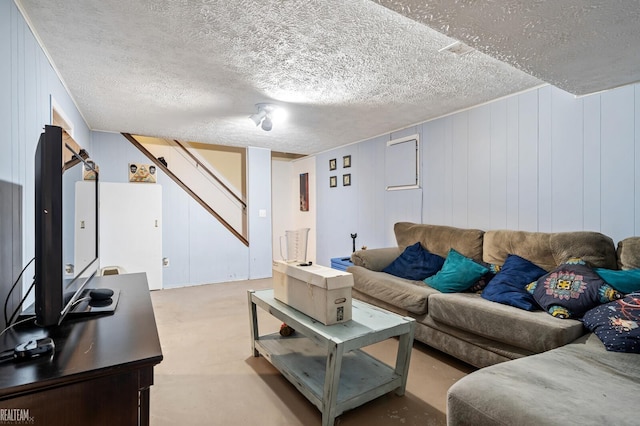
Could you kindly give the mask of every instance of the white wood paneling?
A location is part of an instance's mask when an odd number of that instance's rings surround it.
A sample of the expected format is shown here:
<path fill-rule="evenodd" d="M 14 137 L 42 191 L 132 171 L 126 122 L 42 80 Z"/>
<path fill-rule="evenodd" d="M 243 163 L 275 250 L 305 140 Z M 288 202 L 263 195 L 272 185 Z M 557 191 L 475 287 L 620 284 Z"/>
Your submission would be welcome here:
<path fill-rule="evenodd" d="M 587 230 L 601 230 L 601 198 L 602 194 L 601 179 L 601 117 L 600 113 L 601 107 L 601 96 L 591 96 L 585 98 L 583 103 L 584 149 L 584 179 L 583 196 L 584 216 L 583 227 Z"/>
<path fill-rule="evenodd" d="M 601 94 L 601 183 L 603 190 L 600 202 L 602 209 L 602 231 L 610 236 L 616 241 L 628 237 L 633 230 L 635 201 L 634 196 L 635 163 L 634 154 L 634 86 L 627 86 Z"/>
<path fill-rule="evenodd" d="M 248 197 L 252 202 L 248 205 L 248 216 L 250 236 L 249 255 L 249 279 L 255 279 L 272 277 L 272 250 L 271 201 L 271 151 L 267 149 L 250 147 L 247 151 Z M 315 173 L 309 177 L 309 187 L 313 189 Z M 264 217 L 259 214 L 260 210 L 265 212 Z M 314 193 L 315 201 L 315 191 L 309 191 Z"/>
<path fill-rule="evenodd" d="M 518 97 L 507 98 L 507 119 L 506 123 L 507 139 L 507 155 L 506 168 L 507 184 L 506 201 L 507 199 L 506 212 L 507 220 L 506 229 L 519 229 L 519 104 Z"/>
<path fill-rule="evenodd" d="M 490 183 L 490 192 L 489 197 L 491 208 L 491 220 L 487 229 L 507 229 L 507 165 L 508 159 L 507 154 L 508 150 L 507 127 L 507 108 L 508 104 L 506 100 L 502 100 L 491 104 L 490 154 L 490 163 L 489 167 Z"/>
<path fill-rule="evenodd" d="M 452 219 L 451 224 L 458 227 L 467 227 L 468 221 L 468 113 L 465 113 L 452 116 L 452 166 L 450 172 L 452 183 L 452 210 L 451 215 Z"/>
<path fill-rule="evenodd" d="M 553 163 L 552 126 L 553 119 L 552 96 L 552 89 L 549 85 L 538 90 L 538 162 L 539 166 L 538 181 L 538 231 L 551 232 L 553 228 L 553 199 L 552 195 L 553 191 L 553 177 L 552 173 Z"/>
<path fill-rule="evenodd" d="M 635 159 L 634 168 L 635 172 L 634 187 L 635 208 L 634 213 L 635 223 L 633 235 L 640 235 L 640 84 L 635 85 L 635 92 L 634 96 L 635 100 L 635 105 L 634 109 L 635 113 L 635 122 L 634 126 L 635 134 Z"/>
<path fill-rule="evenodd" d="M 491 149 L 491 105 L 486 105 L 469 111 L 468 134 L 468 148 L 469 152 L 468 171 L 468 205 L 467 226 L 472 228 L 489 229 L 491 222 L 491 206 L 490 189 L 491 175 L 490 171 Z"/>
<path fill-rule="evenodd" d="M 65 90 L 14 2 L 4 0 L 0 5 L 0 83 L 0 143 L 3 155 L 0 161 L 0 179 L 22 188 L 22 203 L 20 207 L 20 228 L 13 230 L 12 235 L 16 246 L 22 246 L 22 259 L 16 260 L 19 271 L 34 255 L 34 156 L 36 144 L 45 124 L 50 124 L 50 97 L 54 96 L 64 105 L 82 137 L 88 135 L 89 131 L 68 94 Z M 2 241 L 10 252 L 14 241 Z M 22 280 L 25 288 L 31 283 L 27 280 Z M 26 305 L 30 304 L 31 300 L 27 298 Z M 89 145 L 82 145 L 89 150 Z"/>
<path fill-rule="evenodd" d="M 422 222 L 427 223 L 489 229 L 514 229 L 548 232 L 591 230 L 602 232 L 616 241 L 640 233 L 640 83 L 594 95 L 577 98 L 551 86 L 547 86 L 421 124 L 423 173 L 422 186 L 423 207 Z M 367 224 L 376 228 L 366 232 L 387 234 L 397 220 L 415 220 L 418 196 L 407 194 L 406 199 L 384 197 L 385 220 L 383 224 Z M 361 198 L 360 211 L 369 211 L 380 207 L 375 197 Z M 327 215 L 328 223 L 350 220 L 321 207 L 317 216 Z M 338 193 L 327 191 L 327 203 L 333 208 L 343 202 Z M 377 170 L 369 169 L 357 178 L 374 183 Z M 372 140 L 357 144 L 359 151 L 375 150 Z M 329 158 L 340 150 L 322 154 Z M 367 188 L 374 193 L 376 188 Z"/>
<path fill-rule="evenodd" d="M 535 90 L 519 95 L 519 132 L 518 136 L 519 148 L 518 153 L 519 157 L 518 170 L 519 179 L 518 194 L 519 203 L 518 208 L 518 223 L 519 229 L 533 231 L 538 230 L 538 185 L 538 98 Z"/>
<path fill-rule="evenodd" d="M 424 220 L 429 223 L 436 224 L 446 224 L 450 219 L 450 205 L 447 194 L 450 194 L 450 179 L 448 179 L 450 164 L 450 157 L 447 153 L 447 127 L 450 122 L 444 119 L 425 123 L 423 127 L 422 155 L 424 167 L 422 186 L 424 188 L 429 188 L 429 190 L 424 192 Z"/>
<path fill-rule="evenodd" d="M 380 171 L 379 165 L 384 163 L 386 143 L 380 138 L 371 144 L 371 149 L 363 149 L 359 146 L 357 151 L 358 159 L 356 180 L 353 185 L 357 184 L 356 196 L 357 210 L 356 231 L 358 235 L 356 239 L 356 250 L 363 246 L 372 247 L 384 247 L 388 245 L 387 239 L 390 235 L 389 228 L 385 228 L 387 232 L 382 235 L 371 231 L 375 229 L 385 229 L 384 183 L 384 175 Z M 344 243 L 342 240 L 337 243 L 344 248 Z M 359 179 L 361 175 L 365 179 Z"/>
<path fill-rule="evenodd" d="M 583 187 L 584 183 L 583 122 L 583 114 L 582 99 L 575 99 L 572 95 L 556 89 L 552 95 L 552 116 L 563 117 L 552 121 L 552 155 L 551 168 L 545 172 L 552 174 L 552 231 L 582 228 L 584 220 Z"/>

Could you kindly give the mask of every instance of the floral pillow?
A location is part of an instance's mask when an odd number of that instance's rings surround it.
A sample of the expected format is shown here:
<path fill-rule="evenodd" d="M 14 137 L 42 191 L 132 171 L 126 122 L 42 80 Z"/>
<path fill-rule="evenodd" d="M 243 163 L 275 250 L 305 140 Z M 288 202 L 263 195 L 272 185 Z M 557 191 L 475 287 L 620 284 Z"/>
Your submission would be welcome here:
<path fill-rule="evenodd" d="M 632 293 L 622 299 L 598 306 L 588 311 L 582 319 L 584 326 L 596 334 L 603 343 L 608 351 L 621 352 L 636 353 L 640 354 L 640 293 Z"/>
<path fill-rule="evenodd" d="M 580 318 L 589 310 L 601 304 L 620 299 L 623 295 L 605 282 L 581 259 L 573 259 L 542 276 L 536 281 L 527 286 L 527 290 L 531 293 L 538 304 L 551 315 L 561 318 Z"/>

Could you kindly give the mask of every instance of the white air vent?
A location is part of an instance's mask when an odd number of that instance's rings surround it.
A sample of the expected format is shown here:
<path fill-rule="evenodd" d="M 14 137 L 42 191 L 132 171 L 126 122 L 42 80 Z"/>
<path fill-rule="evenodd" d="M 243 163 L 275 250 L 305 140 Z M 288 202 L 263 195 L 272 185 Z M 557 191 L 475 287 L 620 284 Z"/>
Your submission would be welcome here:
<path fill-rule="evenodd" d="M 458 55 L 464 55 L 475 50 L 475 49 L 459 41 L 457 41 L 439 50 L 439 52 L 447 51 Z"/>

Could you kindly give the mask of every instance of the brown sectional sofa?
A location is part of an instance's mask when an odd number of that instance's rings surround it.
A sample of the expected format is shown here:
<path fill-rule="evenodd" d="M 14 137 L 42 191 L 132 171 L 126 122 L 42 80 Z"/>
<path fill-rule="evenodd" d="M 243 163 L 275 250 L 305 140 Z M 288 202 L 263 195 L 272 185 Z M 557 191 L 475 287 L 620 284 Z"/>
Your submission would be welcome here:
<path fill-rule="evenodd" d="M 441 293 L 419 281 L 405 280 L 381 271 L 403 252 L 406 247 L 419 241 L 428 251 L 446 257 L 450 247 L 479 262 L 503 264 L 508 254 L 517 254 L 548 271 L 574 257 L 581 257 L 594 267 L 611 269 L 640 267 L 640 237 L 633 237 L 619 242 L 617 250 L 612 239 L 600 233 L 587 231 L 548 233 L 501 230 L 487 231 L 401 222 L 394 226 L 398 247 L 357 251 L 352 256 L 353 266 L 347 269 L 354 277 L 353 297 L 416 319 L 416 339 L 482 369 L 462 379 L 450 389 L 448 403 L 448 423 L 452 425 L 473 424 L 592 424 L 594 411 L 597 404 L 612 404 L 617 396 L 624 402 L 630 397 L 620 393 L 607 365 L 634 366 L 640 371 L 640 355 L 607 352 L 596 336 L 589 333 L 578 320 L 556 318 L 543 311 L 528 311 L 486 300 L 475 292 Z M 537 411 L 533 404 L 529 413 L 520 398 L 541 398 L 552 407 L 563 404 L 553 392 L 556 375 L 565 382 L 557 387 L 561 392 L 570 387 L 575 365 L 592 367 L 591 378 L 578 377 L 575 382 L 592 404 L 586 415 L 573 416 L 572 409 L 563 408 L 566 412 L 556 422 Z M 546 370 L 537 368 L 548 356 L 550 362 L 558 362 L 566 353 L 569 368 L 555 367 Z M 632 418 L 630 410 L 619 408 L 612 424 L 624 424 Z M 634 384 L 640 388 L 640 372 L 626 376 L 622 390 Z M 576 361 L 574 352 L 584 350 L 585 358 Z M 599 389 L 585 389 L 585 383 L 591 383 Z M 512 411 L 495 406 L 513 407 Z M 577 423 L 570 419 L 581 419 Z"/>
<path fill-rule="evenodd" d="M 483 367 L 552 349 L 566 344 L 583 335 L 585 331 L 580 321 L 574 320 L 561 321 L 542 311 L 528 311 L 486 300 L 474 293 L 441 293 L 419 281 L 406 280 L 380 271 L 392 262 L 406 247 L 418 241 L 429 251 L 445 258 L 451 247 L 464 255 L 480 262 L 503 264 L 508 254 L 516 254 L 547 270 L 552 269 L 573 257 L 581 257 L 594 266 L 611 269 L 617 269 L 616 249 L 612 239 L 600 233 L 583 231 L 559 233 L 545 233 L 503 230 L 490 231 L 401 222 L 394 226 L 398 247 L 357 251 L 352 256 L 353 266 L 347 269 L 354 277 L 353 297 L 417 319 L 416 339 L 456 357 L 476 367 Z"/>

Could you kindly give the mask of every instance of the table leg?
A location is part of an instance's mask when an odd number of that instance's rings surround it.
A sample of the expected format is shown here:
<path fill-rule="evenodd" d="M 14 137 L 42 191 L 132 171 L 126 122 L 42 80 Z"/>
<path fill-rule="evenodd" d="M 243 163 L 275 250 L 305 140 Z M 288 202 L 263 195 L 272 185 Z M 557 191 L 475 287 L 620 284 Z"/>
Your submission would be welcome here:
<path fill-rule="evenodd" d="M 322 426 L 334 426 L 335 420 L 337 413 L 336 409 L 342 360 L 344 351 L 344 347 L 343 343 L 330 340 L 327 357 L 323 397 Z"/>
<path fill-rule="evenodd" d="M 249 315 L 250 321 L 251 349 L 254 357 L 258 357 L 259 353 L 255 347 L 255 342 L 259 337 L 258 325 L 257 310 L 256 304 L 252 300 L 252 296 L 255 290 L 248 290 L 247 294 L 248 296 Z"/>
<path fill-rule="evenodd" d="M 404 395 L 408 376 L 408 372 L 414 337 L 415 321 L 411 320 L 409 324 L 410 327 L 408 332 L 399 336 L 399 340 L 395 371 L 401 378 L 401 386 L 394 392 L 399 396 Z"/>

